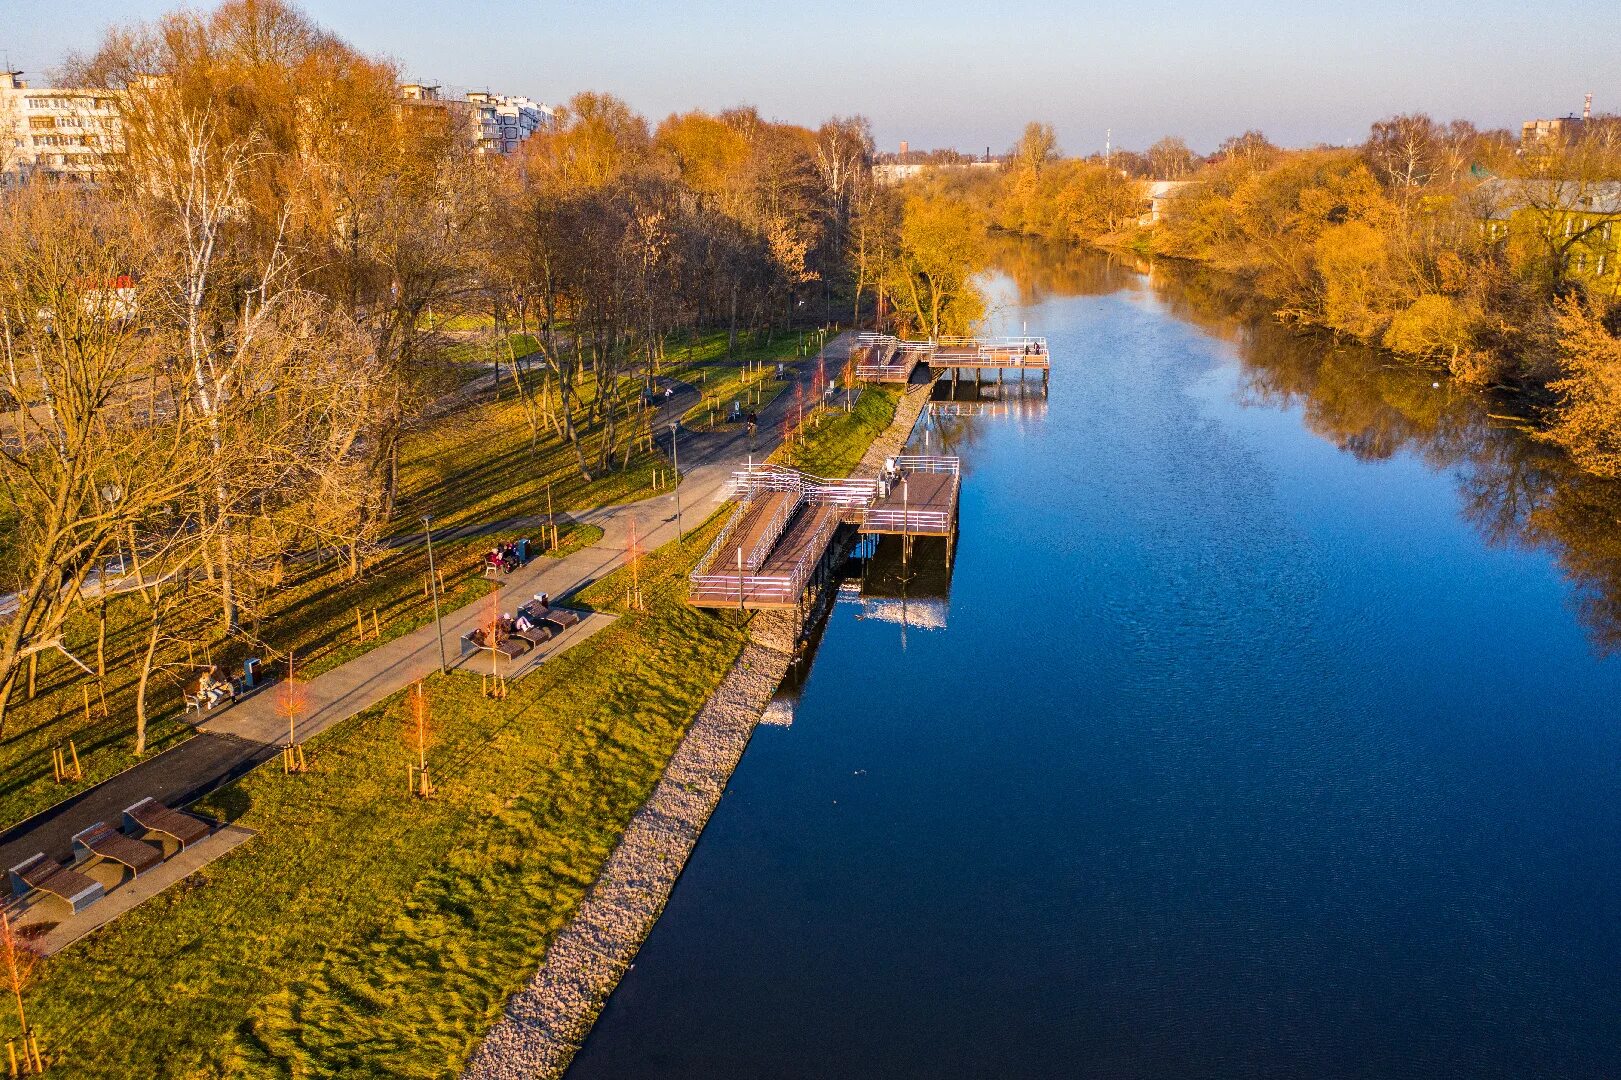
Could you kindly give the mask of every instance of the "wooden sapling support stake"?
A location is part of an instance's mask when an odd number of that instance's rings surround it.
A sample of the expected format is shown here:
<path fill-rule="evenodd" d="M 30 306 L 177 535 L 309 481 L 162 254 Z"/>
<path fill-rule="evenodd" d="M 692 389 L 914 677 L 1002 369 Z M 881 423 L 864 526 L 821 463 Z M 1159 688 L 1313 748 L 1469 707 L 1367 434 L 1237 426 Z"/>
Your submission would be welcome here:
<path fill-rule="evenodd" d="M 375 607 L 372 612 L 372 619 L 374 640 L 381 641 L 381 633 L 378 615 L 378 611 Z"/>
<path fill-rule="evenodd" d="M 357 606 L 354 611 L 357 627 L 357 642 L 364 642 L 366 635 L 364 621 L 360 610 Z"/>

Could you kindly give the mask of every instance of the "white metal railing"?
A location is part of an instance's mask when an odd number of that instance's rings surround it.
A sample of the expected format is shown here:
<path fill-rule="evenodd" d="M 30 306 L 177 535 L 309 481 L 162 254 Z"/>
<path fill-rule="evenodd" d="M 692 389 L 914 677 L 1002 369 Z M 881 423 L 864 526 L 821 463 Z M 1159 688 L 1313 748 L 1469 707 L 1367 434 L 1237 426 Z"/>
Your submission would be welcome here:
<path fill-rule="evenodd" d="M 960 459 L 954 456 L 902 455 L 893 459 L 897 469 L 902 472 L 948 473 L 953 476 L 960 476 Z"/>
<path fill-rule="evenodd" d="M 943 532 L 949 527 L 950 512 L 941 510 L 924 510 L 908 508 L 871 508 L 864 513 L 861 522 L 862 528 L 922 532 Z"/>
<path fill-rule="evenodd" d="M 734 494 L 744 498 L 760 491 L 786 491 L 800 493 L 809 503 L 844 508 L 866 507 L 877 495 L 877 480 L 870 478 L 831 479 L 819 477 L 785 466 L 767 463 L 732 473 L 731 486 Z"/>
<path fill-rule="evenodd" d="M 737 523 L 745 512 L 746 508 L 745 503 L 739 502 L 715 539 L 700 559 L 697 565 L 703 567 L 711 565 L 712 561 L 725 544 Z"/>
<path fill-rule="evenodd" d="M 754 570 L 763 565 L 767 557 L 780 538 L 788 523 L 804 501 L 806 496 L 801 492 L 788 492 L 795 497 L 785 500 L 768 521 L 759 539 L 746 558 L 744 564 L 747 569 Z"/>

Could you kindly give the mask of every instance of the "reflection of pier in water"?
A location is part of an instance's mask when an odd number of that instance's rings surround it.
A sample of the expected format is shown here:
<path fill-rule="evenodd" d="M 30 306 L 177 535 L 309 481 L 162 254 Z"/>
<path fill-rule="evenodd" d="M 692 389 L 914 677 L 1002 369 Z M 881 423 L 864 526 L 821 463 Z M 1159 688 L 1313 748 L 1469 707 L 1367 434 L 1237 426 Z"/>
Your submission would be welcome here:
<path fill-rule="evenodd" d="M 839 601 L 858 605 L 861 618 L 893 623 L 904 628 L 943 630 L 947 624 L 951 578 L 954 564 L 952 545 L 947 539 L 916 539 L 908 552 L 904 544 L 891 539 L 874 538 L 864 542 L 856 552 L 861 561 L 861 578 L 845 582 L 840 591 Z"/>
<path fill-rule="evenodd" d="M 964 384 L 959 386 L 943 381 L 936 383 L 928 404 L 930 413 L 936 416 L 956 416 L 979 415 L 1005 417 L 1017 419 L 1044 419 L 1048 411 L 1048 396 L 1045 387 L 1017 380 L 1011 383 Z"/>

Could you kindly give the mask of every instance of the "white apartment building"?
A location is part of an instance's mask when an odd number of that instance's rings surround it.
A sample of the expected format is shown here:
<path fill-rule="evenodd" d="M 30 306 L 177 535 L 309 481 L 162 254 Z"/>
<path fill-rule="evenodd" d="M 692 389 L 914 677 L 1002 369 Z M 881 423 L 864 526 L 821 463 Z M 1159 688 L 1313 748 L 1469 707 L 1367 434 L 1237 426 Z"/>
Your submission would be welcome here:
<path fill-rule="evenodd" d="M 116 99 L 106 91 L 66 88 L 34 88 L 23 81 L 21 71 L 0 71 L 0 183 L 12 183 L 27 175 L 39 175 L 81 181 L 93 180 L 103 166 L 105 155 L 117 148 L 121 140 Z"/>
<path fill-rule="evenodd" d="M 466 100 L 473 110 L 473 122 L 476 126 L 476 151 L 482 155 L 514 153 L 525 139 L 554 123 L 555 109 L 527 98 L 497 94 L 486 91 L 474 91 L 466 93 Z"/>
<path fill-rule="evenodd" d="M 553 108 L 525 97 L 503 95 L 485 91 L 470 91 L 461 96 L 443 96 L 438 85 L 423 83 L 407 83 L 400 86 L 402 100 L 423 106 L 446 108 L 458 113 L 465 111 L 471 145 L 480 156 L 513 154 L 524 140 L 555 122 L 557 112 Z"/>

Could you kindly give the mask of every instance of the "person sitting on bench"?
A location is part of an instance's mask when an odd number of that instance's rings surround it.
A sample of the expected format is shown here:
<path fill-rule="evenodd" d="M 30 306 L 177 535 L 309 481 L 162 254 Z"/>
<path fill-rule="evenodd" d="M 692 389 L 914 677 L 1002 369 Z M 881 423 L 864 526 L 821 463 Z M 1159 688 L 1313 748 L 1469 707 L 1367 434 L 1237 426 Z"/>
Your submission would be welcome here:
<path fill-rule="evenodd" d="M 207 706 L 210 708 L 222 701 L 234 697 L 234 692 L 230 684 L 217 678 L 215 666 L 210 666 L 204 670 L 199 679 L 198 690 L 199 696 L 205 699 Z"/>

